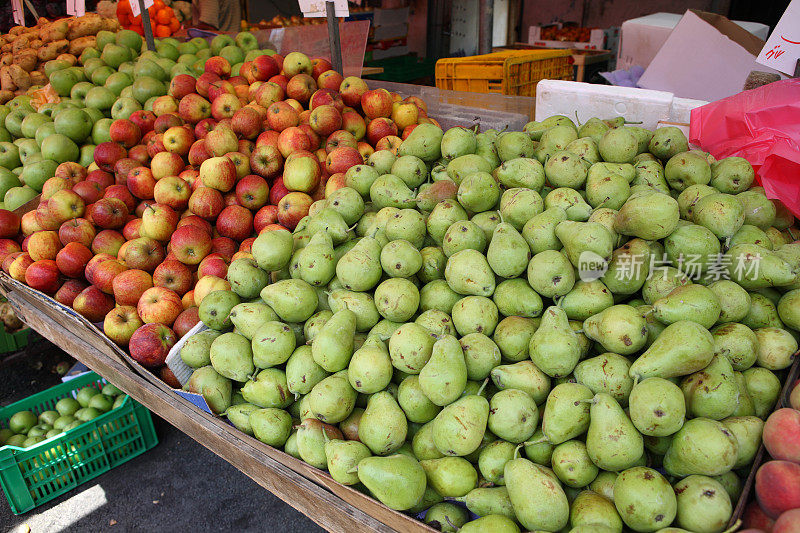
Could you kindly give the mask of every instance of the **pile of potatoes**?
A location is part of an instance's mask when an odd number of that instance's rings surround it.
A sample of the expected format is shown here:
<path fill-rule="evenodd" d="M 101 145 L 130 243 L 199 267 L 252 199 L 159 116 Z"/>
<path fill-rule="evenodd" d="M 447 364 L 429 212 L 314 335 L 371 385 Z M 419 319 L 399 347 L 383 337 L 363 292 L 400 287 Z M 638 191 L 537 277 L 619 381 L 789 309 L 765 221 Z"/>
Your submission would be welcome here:
<path fill-rule="evenodd" d="M 95 13 L 89 13 L 82 17 L 74 17 L 61 19 L 51 22 L 44 18 L 40 18 L 36 26 L 29 28 L 22 26 L 13 27 L 8 34 L 0 36 L 0 104 L 5 103 L 16 95 L 23 94 L 32 87 L 45 85 L 48 81 L 43 68 L 46 62 L 55 59 L 63 59 L 74 64 L 84 49 L 96 46 L 96 34 L 102 30 L 115 31 L 119 29 L 119 22 L 113 18 L 105 18 Z"/>

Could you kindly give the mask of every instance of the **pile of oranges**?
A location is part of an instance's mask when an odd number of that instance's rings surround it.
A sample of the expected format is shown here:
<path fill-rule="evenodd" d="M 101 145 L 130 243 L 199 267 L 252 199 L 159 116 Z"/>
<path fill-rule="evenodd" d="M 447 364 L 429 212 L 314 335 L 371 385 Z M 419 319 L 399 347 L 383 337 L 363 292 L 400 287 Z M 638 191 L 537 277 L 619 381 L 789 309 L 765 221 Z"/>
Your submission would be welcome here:
<path fill-rule="evenodd" d="M 152 30 L 155 37 L 162 38 L 168 37 L 178 30 L 181 25 L 173 9 L 165 4 L 162 0 L 155 0 L 153 5 L 147 9 L 150 20 Z M 128 29 L 135 31 L 141 35 L 144 35 L 143 24 L 142 18 L 143 14 L 134 17 L 128 1 L 120 1 L 117 5 L 116 13 L 122 27 Z"/>

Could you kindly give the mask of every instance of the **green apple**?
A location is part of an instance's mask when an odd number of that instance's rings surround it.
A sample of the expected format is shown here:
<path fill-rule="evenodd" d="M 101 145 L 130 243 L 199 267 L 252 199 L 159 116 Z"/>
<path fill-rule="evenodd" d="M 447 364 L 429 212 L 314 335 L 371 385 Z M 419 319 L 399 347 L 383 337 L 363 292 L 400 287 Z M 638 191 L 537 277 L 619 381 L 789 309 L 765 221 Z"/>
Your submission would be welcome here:
<path fill-rule="evenodd" d="M 116 72 L 113 68 L 109 66 L 104 65 L 97 68 L 92 72 L 91 79 L 93 84 L 100 86 L 104 85 L 106 81 L 110 76 Z"/>
<path fill-rule="evenodd" d="M 108 89 L 104 87 L 94 87 L 86 94 L 85 102 L 87 107 L 93 107 L 102 110 L 106 110 L 110 109 L 116 100 L 116 95 Z"/>
<path fill-rule="evenodd" d="M 46 122 L 39 126 L 36 131 L 34 137 L 37 144 L 41 147 L 43 140 L 49 136 L 55 134 L 55 125 L 51 120 L 50 122 Z"/>
<path fill-rule="evenodd" d="M 192 54 L 182 54 L 178 59 L 177 64 L 183 64 L 190 65 L 197 61 L 198 59 L 196 55 Z"/>
<path fill-rule="evenodd" d="M 270 50 L 252 49 L 246 52 L 245 57 L 245 61 L 253 61 L 257 57 L 263 55 L 269 55 Z"/>
<path fill-rule="evenodd" d="M 220 51 L 218 55 L 228 60 L 228 62 L 232 65 L 243 62 L 244 58 L 244 53 L 238 46 L 230 45 L 225 47 Z"/>
<path fill-rule="evenodd" d="M 122 72 L 115 72 L 108 77 L 104 85 L 116 95 L 119 95 L 124 87 L 132 85 L 134 79 L 129 75 Z"/>
<path fill-rule="evenodd" d="M 86 81 L 89 79 L 88 78 L 85 74 L 83 68 L 75 66 L 71 66 L 67 68 L 72 71 L 75 75 L 78 82 L 82 81 Z"/>
<path fill-rule="evenodd" d="M 244 51 L 252 50 L 258 48 L 258 42 L 254 34 L 250 32 L 240 32 L 235 36 L 235 41 L 236 45 Z"/>
<path fill-rule="evenodd" d="M 3 104 L 4 105 L 0 105 L 0 124 L 4 122 L 6 116 L 10 113 L 12 109 L 7 105 Z"/>
<path fill-rule="evenodd" d="M 118 68 L 118 72 L 128 74 L 132 79 L 134 75 L 135 63 L 130 61 L 124 63 Z"/>
<path fill-rule="evenodd" d="M 56 104 L 51 102 L 47 102 L 40 105 L 38 111 L 41 115 L 42 114 L 49 116 L 52 116 L 53 109 L 55 108 Z"/>
<path fill-rule="evenodd" d="M 228 35 L 222 34 L 215 36 L 211 42 L 210 48 L 213 55 L 219 55 L 221 50 L 225 47 L 231 45 L 235 45 L 234 39 Z"/>
<path fill-rule="evenodd" d="M 185 64 L 180 63 L 176 63 L 170 71 L 170 76 L 173 78 L 180 74 L 194 75 L 192 70 L 190 70 L 190 67 Z"/>
<path fill-rule="evenodd" d="M 208 49 L 209 48 L 209 44 L 207 40 L 203 38 L 199 37 L 195 37 L 188 41 L 196 46 L 198 50 L 204 49 Z"/>
<path fill-rule="evenodd" d="M 213 55 L 210 49 L 208 48 L 203 48 L 205 49 L 201 49 L 195 54 L 198 59 L 199 60 L 203 62 L 209 58 Z"/>
<path fill-rule="evenodd" d="M 81 109 L 66 109 L 57 114 L 54 119 L 56 133 L 64 135 L 70 138 L 76 143 L 82 143 L 90 134 L 92 130 L 93 122 L 89 116 Z"/>
<path fill-rule="evenodd" d="M 21 162 L 19 155 L 19 150 L 18 146 L 10 142 L 0 142 L 0 167 L 7 170 L 20 166 Z"/>
<path fill-rule="evenodd" d="M 55 59 L 46 62 L 44 66 L 44 71 L 45 75 L 49 78 L 55 71 L 64 69 L 70 66 L 70 63 L 64 60 Z"/>
<path fill-rule="evenodd" d="M 62 111 L 66 109 L 79 108 L 79 106 L 69 98 L 64 98 L 61 102 L 57 103 L 53 108 L 50 114 L 52 118 L 53 117 Z"/>
<path fill-rule="evenodd" d="M 240 70 L 243 64 L 244 63 L 235 63 L 231 68 L 231 76 L 237 76 L 240 74 Z"/>
<path fill-rule="evenodd" d="M 6 116 L 4 123 L 6 129 L 15 137 L 22 137 L 21 125 L 28 112 L 20 110 L 14 110 Z"/>
<path fill-rule="evenodd" d="M 135 99 L 131 97 L 120 97 L 115 102 L 111 108 L 111 119 L 129 119 L 132 113 L 142 109 L 142 105 Z"/>
<path fill-rule="evenodd" d="M 145 58 L 140 58 L 137 62 L 134 71 L 134 79 L 145 77 L 150 77 L 162 81 L 167 81 L 168 77 L 167 73 L 160 67 L 156 61 Z"/>
<path fill-rule="evenodd" d="M 91 119 L 93 123 L 105 117 L 104 113 L 98 109 L 94 108 L 83 108 L 83 110 Z"/>
<path fill-rule="evenodd" d="M 109 131 L 114 119 L 110 118 L 103 118 L 97 121 L 96 121 L 93 127 L 91 139 L 95 145 L 105 142 L 110 142 L 111 140 Z"/>
<path fill-rule="evenodd" d="M 94 85 L 90 82 L 77 82 L 72 88 L 70 92 L 70 99 L 76 100 L 80 102 L 84 102 L 86 94 Z"/>
<path fill-rule="evenodd" d="M 204 64 L 205 60 L 203 59 L 198 59 L 198 61 L 191 66 L 192 69 L 197 72 L 204 72 Z"/>
<path fill-rule="evenodd" d="M 132 86 L 128 86 L 128 87 L 123 88 L 119 96 L 123 98 L 133 98 L 133 90 Z"/>
<path fill-rule="evenodd" d="M 83 68 L 84 68 L 84 72 L 87 77 L 91 78 L 95 70 L 105 65 L 102 59 L 98 58 L 94 58 L 88 59 L 86 63 Z"/>
<path fill-rule="evenodd" d="M 98 42 L 98 48 L 102 49 L 101 59 L 109 66 L 115 69 L 119 67 L 123 63 L 132 59 L 131 49 L 127 46 L 114 43 L 109 43 L 101 48 Z"/>
<path fill-rule="evenodd" d="M 9 169 L 4 167 L 0 167 L 0 199 L 3 199 L 7 191 L 15 187 L 21 187 L 22 185 L 17 175 L 16 175 Z"/>
<path fill-rule="evenodd" d="M 168 58 L 160 58 L 156 60 L 156 62 L 165 72 L 170 72 L 170 70 L 176 63 L 177 62 L 173 60 Z"/>
<path fill-rule="evenodd" d="M 35 110 L 31 104 L 31 97 L 27 95 L 20 95 L 12 99 L 8 104 L 12 111 L 15 110 L 19 110 L 27 112 L 34 112 Z"/>
<path fill-rule="evenodd" d="M 177 47 L 178 50 L 181 55 L 192 54 L 197 52 L 198 48 L 195 44 L 189 41 L 190 42 L 183 42 L 178 44 Z"/>
<path fill-rule="evenodd" d="M 153 111 L 153 105 L 155 101 L 156 101 L 158 97 L 156 96 L 152 96 L 154 97 L 150 97 L 148 100 L 147 99 L 143 105 L 143 109 L 149 111 Z"/>
<path fill-rule="evenodd" d="M 102 30 L 96 33 L 96 47 L 100 50 L 104 50 L 104 48 L 107 44 L 116 42 L 116 37 L 114 33 L 106 30 Z"/>
<path fill-rule="evenodd" d="M 157 52 L 160 56 L 169 58 L 173 60 L 176 60 L 180 54 L 176 46 L 172 44 L 163 42 L 156 47 Z"/>
<path fill-rule="evenodd" d="M 44 159 L 40 151 L 31 152 L 26 155 L 25 159 L 25 163 L 30 165 L 31 164 L 36 163 Z M 37 149 L 38 151 L 38 144 Z"/>
<path fill-rule="evenodd" d="M 29 187 L 37 192 L 41 192 L 44 182 L 51 177 L 53 177 L 58 164 L 52 160 L 44 159 L 24 166 L 22 171 L 21 180 Z"/>
<path fill-rule="evenodd" d="M 160 57 L 155 51 L 151 50 L 147 50 L 141 54 L 139 58 L 140 60 L 143 59 L 147 59 L 151 61 L 153 61 L 159 57 Z"/>
<path fill-rule="evenodd" d="M 69 161 L 77 161 L 80 154 L 80 150 L 77 144 L 70 138 L 61 134 L 57 133 L 44 139 L 41 148 L 41 153 L 43 158 L 52 160 L 58 163 L 63 163 Z"/>
<path fill-rule="evenodd" d="M 44 114 L 36 113 L 29 113 L 23 120 L 21 124 L 21 131 L 23 136 L 27 138 L 34 138 L 36 131 L 41 124 L 53 121 L 50 117 Z"/>
<path fill-rule="evenodd" d="M 141 103 L 145 103 L 150 98 L 161 96 L 166 94 L 166 90 L 163 82 L 155 78 L 148 76 L 136 77 L 132 86 L 133 88 L 133 97 Z"/>
<path fill-rule="evenodd" d="M 78 161 L 79 164 L 84 167 L 88 167 L 90 165 L 94 162 L 94 155 L 95 145 L 91 144 L 86 144 L 80 147 L 80 153 Z"/>
<path fill-rule="evenodd" d="M 18 142 L 15 143 L 19 149 L 20 159 L 22 166 L 34 161 L 29 159 L 34 155 L 40 153 L 39 145 L 36 143 L 35 139 L 18 139 Z"/>
<path fill-rule="evenodd" d="M 4 126 L 0 126 L 0 142 L 10 142 L 14 139 L 13 138 L 10 133 Z"/>
<path fill-rule="evenodd" d="M 78 81 L 77 77 L 71 69 L 65 68 L 54 72 L 49 76 L 50 84 L 60 97 L 69 95 L 72 88 Z"/>
<path fill-rule="evenodd" d="M 80 63 L 85 66 L 88 60 L 92 59 L 99 58 L 101 54 L 100 50 L 94 47 L 91 47 L 84 49 L 79 58 Z"/>
<path fill-rule="evenodd" d="M 123 44 L 135 50 L 141 50 L 143 40 L 139 34 L 132 30 L 123 29 L 116 32 L 116 40 L 117 44 Z"/>
<path fill-rule="evenodd" d="M 3 198 L 6 209 L 12 211 L 23 205 L 37 196 L 40 193 L 27 186 L 18 186 L 10 188 L 5 194 Z"/>

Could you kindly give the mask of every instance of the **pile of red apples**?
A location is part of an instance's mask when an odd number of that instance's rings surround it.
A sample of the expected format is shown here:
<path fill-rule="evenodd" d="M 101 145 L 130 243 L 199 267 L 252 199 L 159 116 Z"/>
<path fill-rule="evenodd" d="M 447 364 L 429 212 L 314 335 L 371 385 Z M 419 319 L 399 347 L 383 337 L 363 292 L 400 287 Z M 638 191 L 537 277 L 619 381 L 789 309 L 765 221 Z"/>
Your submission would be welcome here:
<path fill-rule="evenodd" d="M 414 96 L 404 99 L 383 89 L 370 90 L 360 77 L 343 78 L 326 59 L 311 59 L 296 51 L 286 55 L 264 55 L 242 65 L 240 75 L 232 76 L 229 61 L 217 56 L 208 59 L 199 79 L 182 73 L 171 80 L 168 94 L 155 100 L 152 111 L 136 111 L 127 119 L 114 120 L 110 130 L 111 141 L 97 146 L 89 169 L 71 162 L 61 164 L 43 188 L 38 207 L 21 215 L 0 209 L 0 262 L 5 273 L 68 306 L 91 322 L 102 325 L 103 332 L 138 361 L 177 385 L 163 362 L 170 348 L 198 322 L 198 305 L 210 291 L 230 288 L 225 276 L 231 260 L 248 256 L 256 234 L 282 227 L 292 231 L 313 203 L 344 185 L 344 174 L 352 165 L 363 164 L 374 150 L 395 150 L 418 123 L 429 122 L 424 102 Z"/>

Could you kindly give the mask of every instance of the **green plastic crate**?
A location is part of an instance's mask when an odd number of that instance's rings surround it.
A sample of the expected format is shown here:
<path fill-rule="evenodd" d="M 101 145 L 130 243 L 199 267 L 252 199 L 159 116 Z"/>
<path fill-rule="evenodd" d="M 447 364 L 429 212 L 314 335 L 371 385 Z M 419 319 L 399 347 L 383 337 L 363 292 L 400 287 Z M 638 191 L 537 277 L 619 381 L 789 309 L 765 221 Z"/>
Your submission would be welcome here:
<path fill-rule="evenodd" d="M 129 397 L 120 406 L 84 424 L 25 449 L 13 446 L 0 447 L 0 481 L 13 513 L 18 514 L 24 513 L 61 495 L 79 485 L 98 476 L 154 447 L 158 442 L 149 411 Z M 29 410 L 38 413 L 52 409 L 58 400 L 67 397 L 74 397 L 79 389 L 86 387 L 101 388 L 107 382 L 93 371 L 0 409 L 0 427 L 7 427 L 9 418 L 18 411 Z"/>
<path fill-rule="evenodd" d="M 1 323 L 0 325 L 0 354 L 4 354 L 18 351 L 23 349 L 28 345 L 31 328 L 26 328 L 22 329 L 13 333 L 6 332 Z"/>
<path fill-rule="evenodd" d="M 422 78 L 429 77 L 433 78 L 435 69 L 435 62 L 431 59 L 419 58 L 414 54 L 407 55 L 365 62 L 365 66 L 376 67 L 382 67 L 385 72 L 378 74 L 373 74 L 365 77 L 377 80 L 399 82 L 408 82 Z"/>

